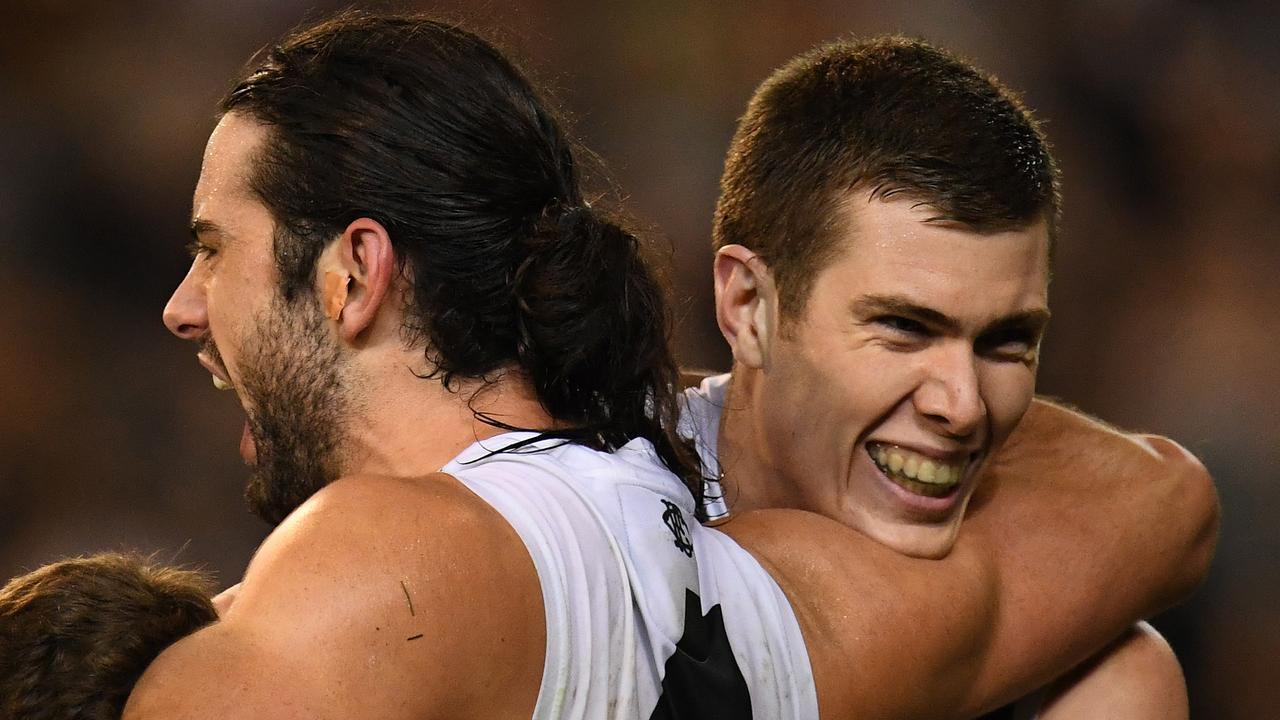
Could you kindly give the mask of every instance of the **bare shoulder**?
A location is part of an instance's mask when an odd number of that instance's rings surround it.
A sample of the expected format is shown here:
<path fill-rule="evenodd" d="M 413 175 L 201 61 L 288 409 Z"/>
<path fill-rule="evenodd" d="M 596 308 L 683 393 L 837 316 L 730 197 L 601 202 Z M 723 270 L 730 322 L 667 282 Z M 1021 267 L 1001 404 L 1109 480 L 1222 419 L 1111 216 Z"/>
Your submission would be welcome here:
<path fill-rule="evenodd" d="M 720 528 L 752 554 L 780 585 L 794 609 L 810 655 L 822 717 L 935 717 L 937 707 L 959 705 L 967 696 L 978 667 L 973 658 L 985 641 L 994 610 L 997 581 L 987 560 L 962 542 L 945 560 L 925 560 L 903 556 L 833 520 L 805 511 L 775 509 L 744 513 Z"/>
<path fill-rule="evenodd" d="M 1103 653 L 1056 684 L 1040 716 L 1045 720 L 1073 720 L 1079 718 L 1123 718 L 1127 720 L 1176 720 L 1189 717 L 1186 688 L 1180 664 L 1169 645 L 1156 630 L 1144 622 L 1137 625 Z"/>
<path fill-rule="evenodd" d="M 531 714 L 540 681 L 546 631 L 536 570 L 517 534 L 498 513 L 447 474 L 420 478 L 351 477 L 337 481 L 315 495 L 280 525 L 260 547 L 230 608 L 220 622 L 172 646 L 147 671 L 131 699 L 126 718 L 279 717 L 421 717 L 425 712 L 457 717 Z"/>

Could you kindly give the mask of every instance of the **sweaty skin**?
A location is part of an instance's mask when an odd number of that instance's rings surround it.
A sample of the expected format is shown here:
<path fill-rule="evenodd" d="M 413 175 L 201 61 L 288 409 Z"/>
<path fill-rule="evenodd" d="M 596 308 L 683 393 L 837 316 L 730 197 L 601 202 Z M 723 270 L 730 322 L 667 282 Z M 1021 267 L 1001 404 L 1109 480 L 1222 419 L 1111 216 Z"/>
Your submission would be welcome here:
<path fill-rule="evenodd" d="M 980 560 L 922 562 L 929 572 L 990 570 L 991 598 L 1008 597 L 1008 614 L 1039 615 L 1030 635 L 993 633 L 1007 650 L 987 649 L 991 663 L 983 673 L 969 675 L 970 666 L 957 669 L 978 695 L 1029 668 L 1024 662 L 1046 662 L 1042 639 L 1055 634 L 1059 655 L 1047 663 L 1068 669 L 1094 645 L 1103 650 L 1049 686 L 1042 720 L 1088 719 L 1110 716 L 1154 720 L 1187 715 L 1187 696 L 1176 658 L 1149 625 L 1116 624 L 1117 642 L 1093 621 L 1132 601 L 1131 621 L 1179 600 L 1197 584 L 1210 562 L 1219 514 L 1210 477 L 1194 457 L 1166 437 L 1128 435 L 1045 399 L 1036 397 L 1024 419 L 986 469 L 961 530 L 959 552 L 976 553 Z M 803 547 L 788 547 L 787 532 L 763 532 L 775 523 L 801 523 L 797 518 L 758 520 L 758 510 L 739 515 L 721 528 L 769 563 L 797 606 L 804 605 L 817 582 L 833 571 L 818 563 L 827 552 L 819 543 L 808 546 L 815 556 L 805 560 Z M 857 636 L 840 648 L 839 631 L 821 619 L 836 612 L 821 605 L 800 616 L 815 664 L 824 714 L 883 701 L 883 697 L 856 697 L 840 670 L 823 680 L 830 665 L 816 659 L 819 651 L 834 658 L 868 640 Z M 996 691 L 990 699 L 974 701 L 971 712 L 988 711 L 1045 686 L 1057 674 L 1042 667 L 1037 676 L 1015 692 Z M 883 682 L 893 683 L 894 656 L 909 664 L 914 649 L 867 660 L 888 674 Z M 847 587 L 831 589 L 831 597 L 869 600 L 866 577 Z M 687 370 L 681 378 L 686 387 L 695 386 L 711 373 Z M 1063 559 L 1028 561 L 1059 546 Z M 1055 505 L 1075 508 L 1069 516 L 1052 514 Z M 785 568 L 807 568 L 799 578 Z M 1097 584 L 1083 588 L 1067 577 Z M 924 605 L 937 608 L 943 602 L 936 597 Z M 1148 523 L 1153 513 L 1164 518 L 1160 524 Z M 1027 537 L 1039 533 L 1059 533 L 1059 537 Z M 1081 613 L 1063 612 L 1068 602 Z M 1071 627 L 1083 634 L 1068 639 Z M 1088 614 L 1092 602 L 1101 615 Z M 1126 556 L 1138 571 L 1130 574 Z"/>
<path fill-rule="evenodd" d="M 473 441 L 498 432 L 475 418 L 477 409 L 529 428 L 554 426 L 521 374 L 508 372 L 476 397 L 468 385 L 453 391 L 405 370 L 421 362 L 421 348 L 406 343 L 394 253 L 384 227 L 366 217 L 353 221 L 322 257 L 312 282 L 320 295 L 325 271 L 346 271 L 352 283 L 344 311 L 324 329 L 347 355 L 352 378 L 377 378 L 362 387 L 363 401 L 347 421 L 347 476 L 320 490 L 285 520 L 261 546 L 222 621 L 173 645 L 150 667 L 129 699 L 125 719 L 377 718 L 528 718 L 536 702 L 546 641 L 537 575 L 519 538 L 501 516 L 449 476 L 433 473 Z M 943 561 L 907 558 L 833 521 L 805 511 L 773 510 L 747 513 L 726 527 L 778 580 L 794 606 L 810 651 L 824 717 L 967 717 L 1018 697 L 1072 667 L 1139 618 L 1178 598 L 1202 574 L 1211 542 L 1200 536 L 1213 518 L 1173 516 L 1158 529 L 1028 509 L 1041 533 L 1015 533 L 1003 538 L 998 557 L 964 537 Z M 273 229 L 269 213 L 246 188 L 241 173 L 265 129 L 229 114 L 211 139 L 194 204 L 202 241 L 212 247 L 199 253 L 165 311 L 166 324 L 184 340 L 216 340 L 223 364 L 210 367 L 237 390 L 248 348 L 256 342 L 250 320 L 277 288 L 269 247 Z M 1155 505 L 1202 507 L 1213 491 L 1200 474 L 1159 472 L 1150 491 L 1114 494 L 1103 482 L 1065 491 L 1075 502 L 1097 492 L 1123 516 Z M 1134 463 L 1125 474 L 1167 469 L 1151 455 L 1144 464 L 1102 447 L 1098 461 Z M 1062 555 L 1097 541 L 1099 550 L 1080 562 L 1063 564 Z M 1096 591 L 1132 577 L 1133 593 Z M 1048 606 L 1062 622 L 1042 622 Z"/>
<path fill-rule="evenodd" d="M 1097 451 L 1081 462 L 1074 448 L 1037 449 L 1027 457 L 1014 441 L 1005 451 L 1013 465 L 1040 472 L 1068 462 L 1083 473 L 1050 485 L 1051 502 L 1044 502 L 1045 490 L 1023 476 L 1001 475 L 997 492 L 1008 513 L 1001 517 L 994 502 L 979 504 L 950 554 L 939 560 L 907 558 L 828 518 L 801 511 L 750 511 L 721 527 L 769 567 L 794 605 L 811 654 L 822 717 L 965 718 L 977 716 L 1023 697 L 1094 655 L 1141 617 L 1150 616 L 1186 596 L 1208 569 L 1217 529 L 1216 495 L 1204 469 L 1170 441 L 1151 441 L 1155 454 L 1133 452 L 1134 439 L 1116 433 L 1097 439 Z M 1027 437 L 1055 433 L 1052 409 L 1049 418 L 1034 421 Z M 1090 508 L 1101 502 L 1113 513 L 1059 512 L 1062 507 Z M 1116 522 L 1115 518 L 1142 518 L 1165 511 L 1160 522 Z M 1147 478 L 1134 486 L 1112 482 L 1113 477 Z"/>
<path fill-rule="evenodd" d="M 1028 622 L 1038 614 L 1062 630 L 1077 621 L 1080 635 L 1062 634 L 1061 669 L 1069 668 L 1164 604 L 1157 603 L 1098 634 L 1088 603 L 1072 606 L 1066 597 L 1096 596 L 1098 618 L 1108 617 L 1106 609 L 1161 596 L 1162 588 L 1187 588 L 1204 575 L 1214 542 L 1218 508 L 1210 480 L 1199 462 L 1166 438 L 1124 435 L 1076 413 L 1032 397 L 1040 336 L 1047 318 L 1047 230 L 1043 223 L 1000 233 L 979 233 L 931 220 L 931 209 L 908 199 L 880 201 L 856 189 L 843 207 L 844 247 L 818 273 L 800 316 L 781 318 L 771 273 L 761 259 L 742 246 L 721 247 L 716 260 L 717 317 L 736 358 L 724 408 L 718 450 L 726 495 L 736 510 L 788 507 L 807 510 L 835 520 L 905 555 L 959 562 L 955 572 L 990 572 L 993 605 Z M 944 458 L 965 472 L 949 496 L 921 498 L 888 478 L 877 450 L 906 447 L 900 454 Z M 994 687 L 1016 665 L 1045 649 L 1043 628 L 1006 634 L 996 627 L 992 636 L 1008 642 L 973 687 Z M 1146 642 L 1130 651 L 1170 670 L 1159 677 L 1176 676 L 1176 660 Z M 1083 682 L 1114 685 L 1114 673 L 1133 665 L 1102 662 L 1097 671 L 1074 676 Z M 819 683 L 821 704 L 843 696 Z M 1168 682 L 1144 689 L 1144 693 L 1170 697 Z M 820 645 L 831 635 L 825 628 L 811 636 Z M 805 603 L 809 590 L 795 592 L 795 602 Z M 791 549 L 773 549 L 797 563 Z M 731 521 L 724 529 L 733 535 L 741 529 Z M 950 557 L 960 551 L 974 566 Z M 1070 619 L 1071 606 L 1086 611 Z M 992 709 L 981 700 L 971 708 Z"/>
<path fill-rule="evenodd" d="M 446 475 L 414 479 L 351 477 L 324 489 L 273 533 L 254 559 L 235 603 L 220 622 L 174 645 L 148 670 L 130 702 L 125 718 L 227 718 L 458 717 L 528 717 L 537 694 L 544 644 L 536 574 L 513 532 L 497 514 Z M 778 580 L 794 605 L 811 654 L 823 717 L 962 718 L 998 706 L 1038 686 L 1122 630 L 1135 612 L 1150 612 L 1186 589 L 1170 586 L 1141 598 L 1148 605 L 1135 609 L 1130 598 L 1110 601 L 1095 591 L 1056 592 L 1059 622 L 1047 623 L 1024 602 L 998 603 L 997 597 L 1022 597 L 1043 589 L 1024 574 L 1003 578 L 988 552 L 962 537 L 950 556 L 938 562 L 904 557 L 826 518 L 797 510 L 747 512 L 724 529 L 754 553 Z M 1005 556 L 1044 568 L 1063 548 L 1025 534 L 1009 541 Z M 1124 560 L 1102 552 L 1065 573 L 1090 585 L 1121 570 Z M 1051 535 L 1077 541 L 1101 526 L 1085 522 L 1069 533 L 1060 518 L 1045 517 Z M 1180 555 L 1156 541 L 1152 560 Z M 1171 568 L 1151 562 L 1150 574 L 1172 576 Z M 414 597 L 410 613 L 400 582 Z M 1140 572 L 1137 582 L 1156 585 Z"/>
<path fill-rule="evenodd" d="M 536 700 L 542 671 L 544 617 L 536 572 L 519 538 L 494 510 L 447 475 L 405 479 L 369 476 L 346 478 L 323 489 L 273 532 L 254 557 L 234 602 L 218 622 L 167 649 L 140 680 L 125 711 L 124 718 L 315 718 L 530 717 Z"/>
<path fill-rule="evenodd" d="M 1189 716 L 1185 682 L 1178 662 L 1167 642 L 1148 624 L 1141 623 L 1119 639 L 1098 657 L 1089 661 L 1053 685 L 1038 720 L 1072 720 L 1092 718 L 1122 718 L 1126 720 L 1186 720 Z"/>

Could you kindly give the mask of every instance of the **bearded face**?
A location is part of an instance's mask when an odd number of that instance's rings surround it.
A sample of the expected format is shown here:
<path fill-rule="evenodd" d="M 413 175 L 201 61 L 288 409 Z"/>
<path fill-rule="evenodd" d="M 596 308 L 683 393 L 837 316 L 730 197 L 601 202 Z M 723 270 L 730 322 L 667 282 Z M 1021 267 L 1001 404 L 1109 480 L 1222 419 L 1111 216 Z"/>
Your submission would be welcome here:
<path fill-rule="evenodd" d="M 316 492 L 340 476 L 343 468 L 342 439 L 352 403 L 343 381 L 348 369 L 337 346 L 326 332 L 325 319 L 314 297 L 305 295 L 288 302 L 278 296 L 256 320 L 254 336 L 241 350 L 241 398 L 246 410 L 251 472 L 245 498 L 255 514 L 275 526 Z"/>
<path fill-rule="evenodd" d="M 341 447 L 352 404 L 347 382 L 351 367 L 333 338 L 314 292 L 300 291 L 285 299 L 274 251 L 278 233 L 274 217 L 254 192 L 248 173 L 254 166 L 269 133 L 267 126 L 231 112 L 220 120 L 209 140 L 192 204 L 192 265 L 165 307 L 165 324 L 178 337 L 201 344 L 198 360 L 211 374 L 216 388 L 237 391 L 247 416 L 239 450 L 252 471 L 246 494 L 254 513 L 276 524 L 313 494 L 340 475 L 344 465 Z"/>

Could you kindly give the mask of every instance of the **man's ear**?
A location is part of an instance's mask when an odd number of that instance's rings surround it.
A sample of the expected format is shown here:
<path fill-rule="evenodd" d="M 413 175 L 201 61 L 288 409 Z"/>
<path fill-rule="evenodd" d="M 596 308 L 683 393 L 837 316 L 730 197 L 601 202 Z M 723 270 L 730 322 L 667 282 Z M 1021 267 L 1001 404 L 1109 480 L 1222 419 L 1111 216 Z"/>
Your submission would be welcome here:
<path fill-rule="evenodd" d="M 717 321 L 722 333 L 732 349 L 735 363 L 740 363 L 748 367 L 766 369 L 777 322 L 777 296 L 772 274 L 762 258 L 742 245 L 726 245 L 717 251 L 714 264 L 715 297 Z"/>
<path fill-rule="evenodd" d="M 361 218 L 352 222 L 338 239 L 323 251 L 317 264 L 319 297 L 326 316 L 336 322 L 339 334 L 344 341 L 351 343 L 363 332 L 372 326 L 379 310 L 389 296 L 395 268 L 395 258 L 389 234 L 381 224 L 369 218 Z"/>

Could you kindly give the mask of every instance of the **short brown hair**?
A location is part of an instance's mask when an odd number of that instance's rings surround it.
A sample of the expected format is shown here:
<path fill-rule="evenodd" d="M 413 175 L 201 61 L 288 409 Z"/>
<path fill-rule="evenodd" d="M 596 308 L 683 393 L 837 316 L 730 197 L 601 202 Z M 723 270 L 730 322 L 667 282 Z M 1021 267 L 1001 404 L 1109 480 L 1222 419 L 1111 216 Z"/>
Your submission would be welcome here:
<path fill-rule="evenodd" d="M 866 189 L 879 199 L 900 193 L 939 211 L 935 219 L 957 222 L 983 232 L 1024 227 L 1044 218 L 1054 236 L 1059 208 L 1059 172 L 1039 125 L 1017 96 L 994 77 L 921 40 L 892 36 L 857 42 L 838 42 L 818 47 L 781 67 L 757 89 L 737 130 L 726 161 L 714 225 L 715 247 L 736 243 L 752 249 L 769 264 L 777 281 L 783 316 L 798 314 L 804 307 L 813 277 L 834 256 L 839 203 L 854 189 Z"/>
<path fill-rule="evenodd" d="M 59 561 L 12 580 L 0 590 L 0 717 L 28 720 L 118 720 L 131 690 L 147 666 L 165 647 L 217 618 L 211 600 L 212 581 L 203 573 L 155 565 L 140 557 L 113 553 Z"/>

